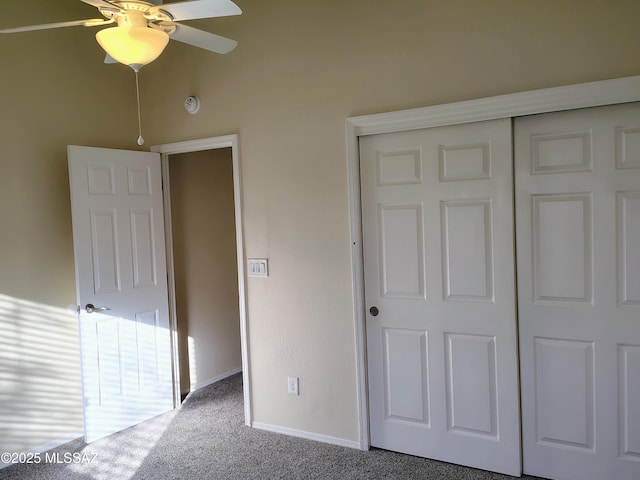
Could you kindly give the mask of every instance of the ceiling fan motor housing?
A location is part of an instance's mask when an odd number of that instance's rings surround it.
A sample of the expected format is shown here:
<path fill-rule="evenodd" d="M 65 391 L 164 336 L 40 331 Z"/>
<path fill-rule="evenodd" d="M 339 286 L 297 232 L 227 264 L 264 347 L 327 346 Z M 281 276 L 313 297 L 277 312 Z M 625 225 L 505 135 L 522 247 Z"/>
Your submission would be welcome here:
<path fill-rule="evenodd" d="M 103 16 L 110 19 L 115 17 L 119 25 L 126 26 L 145 26 L 146 22 L 143 24 L 141 18 L 150 22 L 165 22 L 173 20 L 173 16 L 168 12 L 160 7 L 144 1 L 122 1 L 120 2 L 112 2 L 115 7 L 100 7 L 99 10 Z"/>

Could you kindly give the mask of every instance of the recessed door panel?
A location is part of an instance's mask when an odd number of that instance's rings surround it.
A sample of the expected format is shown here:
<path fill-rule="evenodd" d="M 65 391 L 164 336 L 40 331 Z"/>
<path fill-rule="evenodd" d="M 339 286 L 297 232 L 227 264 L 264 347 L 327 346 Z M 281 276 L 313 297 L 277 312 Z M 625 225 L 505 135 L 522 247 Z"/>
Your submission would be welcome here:
<path fill-rule="evenodd" d="M 468 145 L 439 145 L 439 173 L 441 181 L 452 181 L 477 180 L 490 178 L 491 161 L 490 144 L 485 142 L 484 144 Z"/>
<path fill-rule="evenodd" d="M 592 450 L 594 446 L 593 438 L 594 428 L 594 391 L 593 342 L 543 338 L 535 338 L 536 417 L 537 442 Z"/>
<path fill-rule="evenodd" d="M 115 397 L 119 397 L 123 395 L 123 384 L 122 379 L 123 373 L 122 362 L 123 360 L 120 348 L 120 319 L 116 318 L 104 318 L 96 321 L 96 334 L 98 349 L 98 358 L 97 367 L 100 404 L 103 405 L 107 404 Z"/>
<path fill-rule="evenodd" d="M 616 129 L 616 167 L 622 169 L 629 169 L 640 168 L 640 128 L 628 127 L 621 127 L 619 125 Z"/>
<path fill-rule="evenodd" d="M 94 292 L 96 294 L 106 294 L 116 292 L 120 290 L 120 264 L 118 248 L 116 237 L 117 237 L 116 211 L 112 210 L 105 211 L 94 211 L 90 212 L 90 221 L 92 249 Z"/>
<path fill-rule="evenodd" d="M 418 184 L 422 182 L 422 153 L 419 147 L 411 147 L 402 149 L 386 151 L 382 151 L 378 153 L 377 171 L 377 184 L 380 186 L 391 185 Z"/>
<path fill-rule="evenodd" d="M 620 415 L 619 423 L 620 427 L 620 456 L 631 461 L 640 462 L 640 383 L 638 379 L 640 375 L 640 345 L 618 345 L 619 363 L 619 377 Z"/>
<path fill-rule="evenodd" d="M 385 386 L 387 418 L 392 419 L 417 423 L 425 426 L 429 426 L 429 405 L 427 354 L 427 336 L 426 332 L 392 329 L 384 329 Z"/>
<path fill-rule="evenodd" d="M 137 313 L 135 317 L 137 349 L 139 383 L 141 388 L 148 388 L 157 384 L 161 379 L 161 369 L 162 359 L 160 356 L 163 352 L 159 351 L 158 338 L 158 332 L 162 332 L 160 325 L 159 313 L 156 309 L 151 311 Z"/>
<path fill-rule="evenodd" d="M 403 297 L 424 298 L 424 269 L 422 207 L 419 203 L 414 205 L 381 205 L 379 217 L 381 239 L 380 237 L 381 252 L 380 259 L 383 297 Z"/>
<path fill-rule="evenodd" d="M 128 178 L 128 189 L 129 195 L 133 195 L 148 196 L 152 195 L 152 174 L 151 169 L 147 166 L 130 166 L 127 168 Z"/>
<path fill-rule="evenodd" d="M 492 247 L 491 204 L 489 200 L 475 200 L 473 201 L 446 201 L 441 203 L 441 218 L 443 237 L 442 241 L 443 249 L 442 257 L 444 261 L 443 270 L 445 300 L 493 301 L 493 272 Z"/>
<path fill-rule="evenodd" d="M 496 401 L 497 395 L 496 375 L 495 338 L 486 336 L 451 334 L 446 333 L 445 337 L 446 347 L 447 417 L 447 427 L 450 432 L 465 435 L 479 435 L 495 438 L 498 432 L 497 423 L 498 414 Z"/>
<path fill-rule="evenodd" d="M 155 252 L 156 248 L 154 239 L 156 238 L 154 230 L 153 211 L 149 209 L 135 209 L 130 212 L 133 256 L 133 272 L 134 288 L 139 288 L 155 286 L 157 284 L 156 265 L 155 261 L 156 257 Z"/>
<path fill-rule="evenodd" d="M 617 193 L 618 223 L 618 256 L 619 290 L 618 297 L 621 304 L 628 305 L 640 306 L 640 192 L 621 192 Z"/>
<path fill-rule="evenodd" d="M 572 132 L 552 134 L 533 134 L 531 138 L 532 156 L 531 173 L 534 174 L 585 171 L 591 170 L 591 131 L 584 132 Z"/>
<path fill-rule="evenodd" d="M 533 237 L 534 255 L 533 270 L 535 277 L 535 297 L 537 301 L 591 302 L 591 227 L 590 196 L 586 194 L 572 195 L 532 196 L 533 212 Z"/>
<path fill-rule="evenodd" d="M 116 193 L 115 187 L 116 183 L 114 176 L 114 169 L 113 165 L 86 165 L 87 179 L 88 195 L 115 195 Z"/>

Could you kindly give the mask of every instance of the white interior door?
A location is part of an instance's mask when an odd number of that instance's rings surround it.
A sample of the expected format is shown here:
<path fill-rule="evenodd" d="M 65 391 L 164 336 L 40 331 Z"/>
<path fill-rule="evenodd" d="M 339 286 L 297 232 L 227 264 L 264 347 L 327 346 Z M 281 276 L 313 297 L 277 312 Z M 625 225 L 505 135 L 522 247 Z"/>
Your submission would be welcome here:
<path fill-rule="evenodd" d="M 506 119 L 480 123 L 360 137 L 360 152 L 370 424 L 372 446 L 514 475 L 521 473 L 515 296 L 511 121 Z"/>
<path fill-rule="evenodd" d="M 90 442 L 140 422 L 173 408 L 173 395 L 161 177 L 160 154 L 71 146 L 68 150 L 77 290 L 77 302 L 80 307 L 79 317 L 84 405 L 85 441 Z"/>
<path fill-rule="evenodd" d="M 515 128 L 518 270 L 524 472 L 556 479 L 595 480 L 610 479 L 625 480 L 640 479 L 640 105 L 628 105 L 555 113 L 516 119 Z"/>

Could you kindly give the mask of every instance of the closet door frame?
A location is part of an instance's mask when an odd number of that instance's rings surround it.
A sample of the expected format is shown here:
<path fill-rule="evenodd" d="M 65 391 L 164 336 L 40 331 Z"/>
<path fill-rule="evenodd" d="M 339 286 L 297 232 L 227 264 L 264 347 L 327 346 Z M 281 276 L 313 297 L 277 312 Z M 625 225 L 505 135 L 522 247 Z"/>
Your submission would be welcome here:
<path fill-rule="evenodd" d="M 362 450 L 368 450 L 370 446 L 367 376 L 363 260 L 361 220 L 359 153 L 358 139 L 362 136 L 460 124 L 575 109 L 640 101 L 640 76 L 629 77 L 543 89 L 400 111 L 346 118 L 346 139 L 349 185 L 349 193 L 352 275 L 354 298 L 354 317 L 359 425 L 359 445 Z"/>

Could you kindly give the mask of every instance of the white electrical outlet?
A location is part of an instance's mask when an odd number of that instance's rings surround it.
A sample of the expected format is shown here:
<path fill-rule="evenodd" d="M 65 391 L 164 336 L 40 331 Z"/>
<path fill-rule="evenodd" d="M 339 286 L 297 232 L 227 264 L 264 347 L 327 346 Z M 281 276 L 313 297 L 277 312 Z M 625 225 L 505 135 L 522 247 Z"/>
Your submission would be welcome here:
<path fill-rule="evenodd" d="M 295 376 L 288 376 L 288 393 L 292 395 L 299 395 L 299 377 Z"/>

